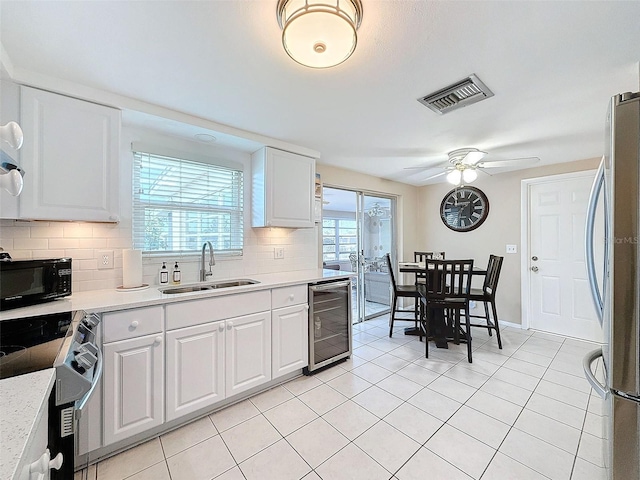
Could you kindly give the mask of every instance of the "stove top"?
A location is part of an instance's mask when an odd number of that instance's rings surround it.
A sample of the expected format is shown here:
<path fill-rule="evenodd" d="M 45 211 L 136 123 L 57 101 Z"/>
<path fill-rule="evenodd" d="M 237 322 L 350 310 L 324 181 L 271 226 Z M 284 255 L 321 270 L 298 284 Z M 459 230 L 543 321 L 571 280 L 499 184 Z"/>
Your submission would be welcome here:
<path fill-rule="evenodd" d="M 55 314 L 33 317 L 5 320 L 0 324 L 0 379 L 28 373 L 53 367 L 56 358 L 62 346 L 73 317 L 72 312 L 63 312 Z"/>

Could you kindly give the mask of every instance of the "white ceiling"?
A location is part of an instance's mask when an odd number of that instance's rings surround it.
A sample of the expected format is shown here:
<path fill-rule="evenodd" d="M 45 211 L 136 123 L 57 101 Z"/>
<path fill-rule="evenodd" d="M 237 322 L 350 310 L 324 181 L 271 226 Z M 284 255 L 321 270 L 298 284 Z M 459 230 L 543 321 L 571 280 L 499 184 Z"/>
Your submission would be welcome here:
<path fill-rule="evenodd" d="M 319 151 L 321 162 L 421 186 L 430 172 L 403 169 L 412 166 L 432 166 L 445 161 L 448 150 L 472 146 L 490 152 L 485 161 L 534 156 L 540 157 L 540 165 L 597 157 L 603 154 L 604 124 L 609 96 L 622 92 L 639 90 L 640 1 L 583 2 L 362 0 L 364 13 L 356 51 L 349 61 L 324 71 L 306 68 L 292 61 L 283 50 L 275 12 L 277 0 L 189 1 L 0 1 L 0 40 L 16 72 L 33 72 L 139 100 Z M 461 79 L 475 72 L 496 96 L 440 117 L 415 100 Z"/>

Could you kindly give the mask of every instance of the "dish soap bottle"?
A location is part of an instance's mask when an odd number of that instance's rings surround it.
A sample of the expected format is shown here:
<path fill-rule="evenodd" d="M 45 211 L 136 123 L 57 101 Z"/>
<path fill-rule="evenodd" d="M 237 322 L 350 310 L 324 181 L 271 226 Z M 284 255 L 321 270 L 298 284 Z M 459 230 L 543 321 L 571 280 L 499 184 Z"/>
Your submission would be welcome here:
<path fill-rule="evenodd" d="M 172 278 L 173 284 L 180 284 L 181 280 L 181 272 L 179 268 L 178 263 L 176 262 L 174 267 L 173 274 Z"/>
<path fill-rule="evenodd" d="M 159 273 L 159 283 L 162 284 L 168 284 L 169 282 L 169 272 L 166 266 L 166 262 L 163 262 L 162 266 Z"/>

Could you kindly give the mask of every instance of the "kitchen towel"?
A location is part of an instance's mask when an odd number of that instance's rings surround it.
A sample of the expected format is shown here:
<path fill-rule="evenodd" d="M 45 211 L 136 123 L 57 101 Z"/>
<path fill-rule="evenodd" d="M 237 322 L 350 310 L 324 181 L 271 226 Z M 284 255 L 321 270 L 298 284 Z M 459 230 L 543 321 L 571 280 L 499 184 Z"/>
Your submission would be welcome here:
<path fill-rule="evenodd" d="M 131 288 L 140 287 L 142 284 L 142 253 L 140 250 L 126 249 L 123 252 L 123 288 Z"/>

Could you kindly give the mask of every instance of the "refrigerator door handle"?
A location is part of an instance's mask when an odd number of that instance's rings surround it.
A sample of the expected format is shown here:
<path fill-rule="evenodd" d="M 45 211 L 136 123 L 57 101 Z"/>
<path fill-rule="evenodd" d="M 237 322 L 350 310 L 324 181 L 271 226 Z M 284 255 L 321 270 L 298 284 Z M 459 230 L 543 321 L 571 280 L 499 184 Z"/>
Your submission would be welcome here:
<path fill-rule="evenodd" d="M 602 349 L 599 348 L 590 352 L 584 357 L 583 362 L 583 367 L 586 378 L 592 387 L 599 396 L 603 399 L 605 399 L 607 394 L 607 388 L 598 381 L 592 371 L 591 366 L 597 359 L 602 357 L 603 355 Z"/>
<path fill-rule="evenodd" d="M 597 204 L 604 184 L 604 157 L 598 168 L 591 191 L 587 211 L 585 231 L 585 256 L 587 275 L 597 317 L 601 326 L 603 323 L 603 299 L 597 282 L 594 249 L 594 235 L 596 211 Z"/>

